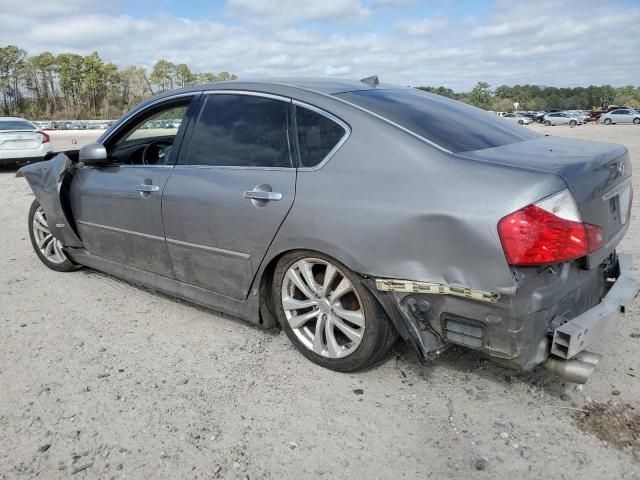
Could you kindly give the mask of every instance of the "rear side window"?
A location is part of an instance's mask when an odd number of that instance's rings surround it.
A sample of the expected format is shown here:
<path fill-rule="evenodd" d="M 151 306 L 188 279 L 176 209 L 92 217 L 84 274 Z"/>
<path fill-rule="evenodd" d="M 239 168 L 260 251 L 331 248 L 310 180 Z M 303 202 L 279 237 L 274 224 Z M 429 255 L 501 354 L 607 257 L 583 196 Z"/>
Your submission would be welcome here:
<path fill-rule="evenodd" d="M 220 166 L 269 167 L 291 167 L 290 155 L 287 131 L 289 126 L 287 122 L 289 103 L 284 101 L 256 96 L 229 94 L 215 94 L 207 97 L 195 127 L 187 160 L 188 164 Z"/>
<path fill-rule="evenodd" d="M 312 167 L 321 163 L 347 133 L 343 127 L 326 116 L 315 111 L 300 106 L 296 106 L 296 117 L 297 135 L 302 167 Z"/>
<path fill-rule="evenodd" d="M 366 90 L 342 93 L 337 96 L 386 118 L 454 153 L 490 148 L 536 138 L 541 136 L 514 123 L 502 121 L 493 114 L 454 100 L 413 89 L 373 90 Z"/>
<path fill-rule="evenodd" d="M 38 129 L 34 125 L 29 122 L 25 120 L 0 120 L 0 131 L 22 131 L 26 130 L 31 131 Z"/>

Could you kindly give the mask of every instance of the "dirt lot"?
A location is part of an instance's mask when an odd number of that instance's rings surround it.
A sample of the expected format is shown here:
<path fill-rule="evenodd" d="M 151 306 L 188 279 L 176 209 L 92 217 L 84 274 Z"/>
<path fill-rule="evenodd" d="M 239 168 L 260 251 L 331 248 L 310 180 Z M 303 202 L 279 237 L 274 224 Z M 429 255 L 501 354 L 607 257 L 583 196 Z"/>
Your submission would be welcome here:
<path fill-rule="evenodd" d="M 576 388 L 540 371 L 525 374 L 500 368 L 471 352 L 453 349 L 435 362 L 422 366 L 412 352 L 399 345 L 390 361 L 368 372 L 353 375 L 337 374 L 309 363 L 291 347 L 283 332 L 265 332 L 234 319 L 150 292 L 87 269 L 67 274 L 52 272 L 40 263 L 29 244 L 26 218 L 32 196 L 25 182 L 8 169 L 0 172 L 0 387 L 0 479 L 27 478 L 171 478 L 372 478 L 472 478 L 640 479 L 640 466 L 632 450 L 639 445 L 640 379 L 640 306 L 638 302 L 593 351 L 605 355 L 585 388 Z M 612 141 L 626 144 L 640 172 L 640 127 L 590 125 L 579 127 L 531 127 L 556 135 Z M 622 249 L 640 255 L 640 224 L 637 218 L 639 195 L 635 196 L 631 228 Z M 55 148 L 68 148 L 73 132 L 53 133 Z M 608 408 L 591 408 L 588 421 L 579 410 L 592 402 L 618 404 Z M 621 417 L 627 441 L 615 441 Z M 92 140 L 92 133 L 76 134 L 79 144 Z M 636 177 L 636 192 L 640 192 L 640 173 Z M 617 407 L 624 415 L 612 415 Z"/>

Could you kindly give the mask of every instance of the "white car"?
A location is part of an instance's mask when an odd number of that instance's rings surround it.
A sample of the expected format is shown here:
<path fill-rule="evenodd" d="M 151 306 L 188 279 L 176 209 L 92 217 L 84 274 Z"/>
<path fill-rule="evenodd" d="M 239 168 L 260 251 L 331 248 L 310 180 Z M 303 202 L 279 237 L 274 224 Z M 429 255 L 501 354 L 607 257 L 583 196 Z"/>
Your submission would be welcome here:
<path fill-rule="evenodd" d="M 506 113 L 501 117 L 516 123 L 520 125 L 527 125 L 531 123 L 532 123 L 532 119 L 519 114 L 513 113 Z"/>
<path fill-rule="evenodd" d="M 52 151 L 52 148 L 49 135 L 42 131 L 32 123 L 22 118 L 16 117 L 0 117 L 0 165 L 25 164 L 43 160 L 47 154 Z"/>
<path fill-rule="evenodd" d="M 567 113 L 563 112 L 555 112 L 546 114 L 543 118 L 543 122 L 545 126 L 569 124 L 571 126 L 580 125 L 583 123 L 581 119 L 574 117 Z"/>
<path fill-rule="evenodd" d="M 640 112 L 630 108 L 621 108 L 612 111 L 608 113 L 601 115 L 598 121 L 607 125 L 614 124 L 628 123 L 632 123 L 637 125 L 640 124 Z"/>

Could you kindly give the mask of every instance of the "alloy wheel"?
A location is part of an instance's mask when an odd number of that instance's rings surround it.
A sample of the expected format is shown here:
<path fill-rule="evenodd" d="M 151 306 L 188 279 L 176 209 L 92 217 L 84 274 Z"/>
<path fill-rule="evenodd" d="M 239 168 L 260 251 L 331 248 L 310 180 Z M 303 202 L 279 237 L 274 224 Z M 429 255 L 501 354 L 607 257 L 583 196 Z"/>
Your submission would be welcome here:
<path fill-rule="evenodd" d="M 65 262 L 67 258 L 62 249 L 63 247 L 60 241 L 55 238 L 50 232 L 45 214 L 42 206 L 38 206 L 33 217 L 32 227 L 37 246 L 43 256 L 50 262 L 56 264 L 61 264 Z"/>
<path fill-rule="evenodd" d="M 340 269 L 328 261 L 316 258 L 304 258 L 292 264 L 284 276 L 281 293 L 282 306 L 289 326 L 303 345 L 317 354 L 329 358 L 343 358 L 353 353 L 362 342 L 366 322 L 361 300 L 351 282 Z"/>

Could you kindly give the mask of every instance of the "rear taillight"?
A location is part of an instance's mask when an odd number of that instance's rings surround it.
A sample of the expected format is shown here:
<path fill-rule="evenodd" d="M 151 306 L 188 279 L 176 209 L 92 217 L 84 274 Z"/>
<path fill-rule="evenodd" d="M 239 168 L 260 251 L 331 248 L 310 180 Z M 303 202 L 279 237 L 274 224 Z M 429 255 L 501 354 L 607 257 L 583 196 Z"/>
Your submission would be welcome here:
<path fill-rule="evenodd" d="M 46 133 L 42 131 L 38 131 L 37 133 L 40 133 L 42 136 L 42 144 L 45 144 L 50 142 L 50 136 Z"/>
<path fill-rule="evenodd" d="M 510 265 L 529 266 L 569 261 L 585 256 L 601 248 L 603 241 L 603 233 L 600 227 L 581 222 L 580 214 L 573 198 L 567 189 L 535 204 L 523 208 L 501 219 L 498 224 L 498 231 L 507 261 Z"/>

